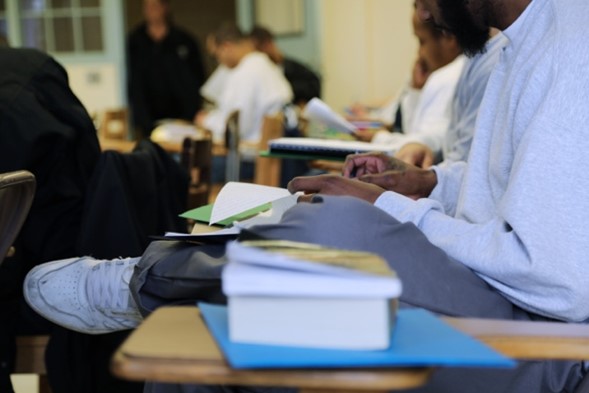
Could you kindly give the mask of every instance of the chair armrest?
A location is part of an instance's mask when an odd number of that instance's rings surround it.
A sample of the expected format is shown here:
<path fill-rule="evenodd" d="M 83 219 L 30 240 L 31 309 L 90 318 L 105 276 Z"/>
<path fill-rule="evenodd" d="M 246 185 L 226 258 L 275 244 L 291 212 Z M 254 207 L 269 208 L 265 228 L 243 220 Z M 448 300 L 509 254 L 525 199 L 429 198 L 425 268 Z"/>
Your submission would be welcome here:
<path fill-rule="evenodd" d="M 545 359 L 560 360 L 589 360 L 589 325 L 585 324 L 557 322 L 523 321 L 445 317 L 444 320 L 456 328 L 478 339 L 507 356 L 519 359 L 528 359 L 541 360 Z"/>

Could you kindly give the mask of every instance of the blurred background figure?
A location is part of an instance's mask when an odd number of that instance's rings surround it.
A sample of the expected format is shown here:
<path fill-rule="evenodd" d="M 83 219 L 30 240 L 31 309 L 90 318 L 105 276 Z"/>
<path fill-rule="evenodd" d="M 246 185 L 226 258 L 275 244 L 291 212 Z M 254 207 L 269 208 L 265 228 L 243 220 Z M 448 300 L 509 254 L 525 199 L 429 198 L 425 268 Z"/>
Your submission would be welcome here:
<path fill-rule="evenodd" d="M 204 104 L 210 104 L 214 105 L 219 102 L 228 77 L 231 69 L 220 62 L 215 69 L 202 86 L 200 90 L 200 94 L 204 98 L 205 102 Z M 217 61 L 216 51 L 217 47 L 214 33 L 209 33 L 206 38 L 206 46 L 207 54 Z"/>
<path fill-rule="evenodd" d="M 266 54 L 257 51 L 249 36 L 245 35 L 235 24 L 222 24 L 214 34 L 214 51 L 220 65 L 225 66 L 229 71 L 224 82 L 224 86 L 214 108 L 207 110 L 201 110 L 194 119 L 197 126 L 211 131 L 215 141 L 220 142 L 224 141 L 227 118 L 235 111 L 239 112 L 239 135 L 242 145 L 256 146 L 260 139 L 264 117 L 280 113 L 287 104 L 291 102 L 293 97 L 291 87 L 278 67 L 270 59 Z M 258 152 L 249 148 L 240 151 L 241 157 L 241 170 L 240 178 L 250 180 L 253 176 L 253 161 Z M 213 166 L 213 182 L 218 183 L 224 181 L 224 169 L 225 161 L 220 157 L 216 157 Z"/>
<path fill-rule="evenodd" d="M 284 106 L 292 100 L 292 91 L 287 81 L 276 65 L 265 54 L 258 52 L 250 39 L 236 26 L 232 24 L 224 24 L 215 33 L 215 51 L 218 62 L 230 70 L 215 108 L 209 111 L 200 111 L 195 118 L 195 123 L 199 126 L 212 131 L 214 139 L 218 141 L 224 141 L 226 120 L 233 111 L 239 111 L 239 125 L 241 141 L 254 143 L 258 142 L 264 116 L 280 112 Z"/>
<path fill-rule="evenodd" d="M 205 74 L 202 57 L 199 45 L 191 35 L 173 24 L 171 16 L 169 0 L 143 0 L 144 22 L 130 33 L 128 39 L 128 96 L 133 123 L 138 137 L 148 137 L 158 121 L 162 119 L 182 119 L 191 121 L 201 107 L 202 101 L 199 91 L 205 79 Z"/>
<path fill-rule="evenodd" d="M 452 104 L 457 84 L 463 69 L 466 59 L 454 36 L 441 31 L 433 24 L 421 21 L 414 10 L 412 21 L 414 34 L 419 44 L 417 56 L 409 84 L 392 104 L 384 106 L 377 114 L 381 117 L 374 120 L 383 120 L 390 119 L 388 124 L 392 124 L 391 131 L 370 129 L 357 132 L 358 139 L 375 143 L 394 145 L 399 148 L 410 142 L 417 142 L 428 146 L 436 156 L 440 156 L 445 136 L 450 125 L 452 113 Z"/>
<path fill-rule="evenodd" d="M 256 26 L 250 31 L 250 36 L 257 50 L 266 54 L 276 64 L 281 68 L 293 91 L 293 104 L 302 105 L 306 103 L 312 98 L 321 96 L 321 85 L 320 78 L 310 69 L 301 63 L 284 55 L 276 44 L 273 33 L 261 26 Z"/>

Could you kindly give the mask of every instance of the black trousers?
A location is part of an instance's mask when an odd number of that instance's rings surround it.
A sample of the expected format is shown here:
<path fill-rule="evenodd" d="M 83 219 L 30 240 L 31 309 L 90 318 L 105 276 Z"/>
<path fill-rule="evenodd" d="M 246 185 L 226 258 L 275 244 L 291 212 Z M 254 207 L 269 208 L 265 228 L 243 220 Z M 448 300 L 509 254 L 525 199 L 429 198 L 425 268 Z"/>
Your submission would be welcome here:
<path fill-rule="evenodd" d="M 402 307 L 421 307 L 440 314 L 453 316 L 526 320 L 546 320 L 540 316 L 531 314 L 514 305 L 467 267 L 447 256 L 444 251 L 431 244 L 421 231 L 411 223 L 402 223 L 372 205 L 350 197 L 319 197 L 312 203 L 299 204 L 287 211 L 279 224 L 254 227 L 249 235 L 267 238 L 309 242 L 340 248 L 373 252 L 383 257 L 398 274 L 403 284 L 403 293 L 400 299 Z M 149 247 L 138 264 L 131 282 L 132 293 L 143 314 L 147 314 L 157 307 L 166 304 L 193 304 L 197 301 L 220 303 L 226 301 L 220 289 L 220 274 L 226 261 L 223 245 L 193 246 L 175 242 L 156 242 Z M 463 393 L 515 393 L 574 392 L 584 377 L 581 362 L 546 361 L 542 362 L 522 362 L 514 370 L 445 368 L 437 371 L 426 386 L 412 392 Z M 149 384 L 145 391 L 150 393 L 191 392 L 261 392 L 265 391 L 282 392 L 290 389 L 263 389 L 234 387 Z"/>

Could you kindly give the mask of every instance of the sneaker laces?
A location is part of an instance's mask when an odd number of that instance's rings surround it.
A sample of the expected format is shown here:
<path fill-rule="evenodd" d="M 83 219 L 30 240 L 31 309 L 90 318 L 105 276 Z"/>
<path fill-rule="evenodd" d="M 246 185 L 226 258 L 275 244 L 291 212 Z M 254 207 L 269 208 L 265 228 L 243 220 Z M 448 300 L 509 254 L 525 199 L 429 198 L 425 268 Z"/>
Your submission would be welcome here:
<path fill-rule="evenodd" d="M 87 294 L 90 307 L 103 312 L 109 312 L 115 314 L 138 314 L 134 304 L 130 304 L 130 293 L 129 284 L 134 268 L 134 263 L 128 263 L 132 261 L 122 259 L 98 263 L 93 266 L 90 272 L 87 280 L 88 286 Z"/>

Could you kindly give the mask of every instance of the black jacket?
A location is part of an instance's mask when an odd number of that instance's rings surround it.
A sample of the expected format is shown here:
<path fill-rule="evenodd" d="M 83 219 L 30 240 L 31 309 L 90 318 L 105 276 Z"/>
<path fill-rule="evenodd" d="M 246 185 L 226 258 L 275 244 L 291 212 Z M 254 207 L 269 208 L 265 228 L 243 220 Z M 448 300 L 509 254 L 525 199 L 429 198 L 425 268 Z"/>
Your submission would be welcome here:
<path fill-rule="evenodd" d="M 59 64 L 46 54 L 30 49 L 0 48 L 0 172 L 24 169 L 31 171 L 36 176 L 37 186 L 36 195 L 27 220 L 16 243 L 17 257 L 22 265 L 28 267 L 47 261 L 74 255 L 76 238 L 80 225 L 87 186 L 100 154 L 100 149 L 93 122 L 81 103 L 69 88 L 67 74 Z"/>
<path fill-rule="evenodd" d="M 141 140 L 132 153 L 121 153 L 113 151 L 107 151 L 102 154 L 92 177 L 83 216 L 83 220 L 78 239 L 78 255 L 89 255 L 101 259 L 110 259 L 120 257 L 136 257 L 141 255 L 151 240 L 151 236 L 162 236 L 166 231 L 179 232 L 186 232 L 186 221 L 178 216 L 186 209 L 186 200 L 188 189 L 188 173 L 159 146 L 148 140 Z"/>

